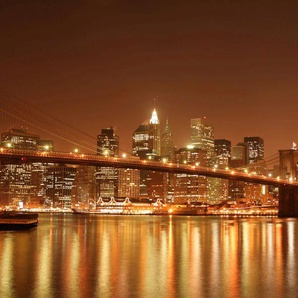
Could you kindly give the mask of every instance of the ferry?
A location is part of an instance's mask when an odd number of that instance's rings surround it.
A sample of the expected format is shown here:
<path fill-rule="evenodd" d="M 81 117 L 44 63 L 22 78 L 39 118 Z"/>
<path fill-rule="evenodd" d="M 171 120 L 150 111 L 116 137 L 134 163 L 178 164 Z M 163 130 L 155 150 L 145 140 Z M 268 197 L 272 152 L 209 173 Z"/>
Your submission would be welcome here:
<path fill-rule="evenodd" d="M 24 230 L 33 228 L 37 227 L 38 223 L 38 213 L 30 213 L 14 211 L 0 211 L 0 230 Z"/>

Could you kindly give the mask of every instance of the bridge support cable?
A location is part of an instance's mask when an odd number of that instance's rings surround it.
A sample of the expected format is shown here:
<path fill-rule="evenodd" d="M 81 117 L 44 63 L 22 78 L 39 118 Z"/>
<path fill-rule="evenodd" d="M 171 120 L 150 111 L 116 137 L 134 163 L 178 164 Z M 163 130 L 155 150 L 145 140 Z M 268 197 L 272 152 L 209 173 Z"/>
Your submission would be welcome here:
<path fill-rule="evenodd" d="M 79 146 L 91 152 L 95 152 L 96 143 L 96 139 L 71 126 L 70 126 L 59 120 L 23 101 L 17 97 L 12 95 L 0 88 L 0 107 L 2 112 L 17 120 L 19 125 L 27 127 L 29 126 L 35 128 L 38 132 L 42 132 L 60 139 L 66 142 L 74 145 Z"/>
<path fill-rule="evenodd" d="M 82 149 L 86 150 L 86 153 L 97 153 L 97 138 L 86 133 L 81 130 L 62 121 L 35 107 L 14 95 L 1 88 L 0 89 L 0 113 L 6 116 L 0 118 L 6 119 L 4 125 L 2 122 L 2 129 L 7 130 L 18 127 L 15 126 L 21 126 L 34 128 L 38 133 L 42 132 L 47 136 L 41 135 L 43 137 L 52 136 L 64 142 L 64 143 L 73 145 Z M 119 148 L 120 152 L 130 155 L 131 154 Z"/>

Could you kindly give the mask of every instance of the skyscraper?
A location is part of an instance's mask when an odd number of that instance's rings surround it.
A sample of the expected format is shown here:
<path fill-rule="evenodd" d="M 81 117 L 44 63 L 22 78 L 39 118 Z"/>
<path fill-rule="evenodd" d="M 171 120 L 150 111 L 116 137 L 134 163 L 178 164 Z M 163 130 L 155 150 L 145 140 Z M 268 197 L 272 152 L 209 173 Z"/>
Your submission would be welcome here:
<path fill-rule="evenodd" d="M 174 199 L 175 203 L 184 203 L 188 201 L 193 202 L 199 202 L 206 201 L 207 195 L 207 181 L 206 177 L 198 175 L 193 175 L 181 173 L 182 174 L 175 174 L 174 187 Z M 180 148 L 176 153 L 176 162 L 179 163 L 184 164 L 206 166 L 206 151 L 201 149 L 190 146 L 186 148 Z"/>
<path fill-rule="evenodd" d="M 231 157 L 231 141 L 224 139 L 215 139 L 214 143 L 215 145 L 215 151 L 217 158 L 217 163 L 219 168 L 225 169 L 225 167 L 229 166 L 230 161 Z"/>
<path fill-rule="evenodd" d="M 212 159 L 214 156 L 214 129 L 212 125 L 207 121 L 205 117 L 203 118 L 199 118 L 191 119 L 191 144 L 196 148 L 198 148 L 206 151 L 207 157 L 207 161 Z M 210 166 L 210 163 L 207 164 Z"/>
<path fill-rule="evenodd" d="M 224 169 L 230 165 L 231 155 L 231 143 L 229 140 L 223 139 L 216 139 L 215 142 L 216 164 L 219 169 Z M 224 179 L 219 179 L 217 178 L 213 180 L 214 182 L 214 196 L 218 198 L 220 201 L 227 200 L 228 198 L 228 188 L 229 184 L 228 180 Z"/>
<path fill-rule="evenodd" d="M 196 148 L 203 149 L 206 153 L 206 160 L 207 166 L 212 167 L 216 161 L 216 157 L 214 149 L 214 130 L 213 126 L 209 123 L 205 117 L 203 118 L 199 118 L 191 119 L 191 144 Z M 216 188 L 218 184 L 215 178 L 211 178 L 209 177 L 206 179 L 207 183 L 207 201 L 218 201 L 219 199 L 217 195 Z"/>
<path fill-rule="evenodd" d="M 157 114 L 156 109 L 154 109 L 152 113 L 151 120 L 150 118 L 149 125 L 149 147 L 152 151 L 152 155 L 156 156 L 160 156 L 160 123 Z"/>
<path fill-rule="evenodd" d="M 175 148 L 173 144 L 173 138 L 172 133 L 169 126 L 168 120 L 167 119 L 165 127 L 161 136 L 161 158 L 165 158 L 169 160 L 169 161 L 173 161 L 175 157 Z"/>
<path fill-rule="evenodd" d="M 113 127 L 109 127 L 111 128 L 101 129 L 101 134 L 97 136 L 97 151 L 98 155 L 118 156 L 119 152 L 119 138 L 118 134 L 117 136 Z"/>
<path fill-rule="evenodd" d="M 142 159 L 151 158 L 155 158 L 160 156 L 160 125 L 156 110 L 154 109 L 150 118 L 149 123 L 146 121 L 137 128 L 134 132 L 132 137 L 133 141 L 133 155 L 138 156 Z"/>
<path fill-rule="evenodd" d="M 97 167 L 96 177 L 97 183 L 98 188 L 97 193 L 100 197 L 114 197 L 118 196 L 118 169 L 110 167 Z M 119 152 L 119 138 L 115 131 L 113 127 L 110 128 L 102 129 L 100 134 L 97 138 L 97 151 L 99 155 L 110 156 L 118 156 Z"/>
<path fill-rule="evenodd" d="M 140 157 L 141 159 L 145 159 L 151 154 L 151 150 L 149 147 L 149 125 L 147 124 L 141 124 L 134 132 L 132 138 L 133 139 L 132 150 L 133 155 L 136 156 Z"/>
<path fill-rule="evenodd" d="M 160 124 L 157 113 L 155 107 L 148 123 L 147 120 L 137 128 L 134 132 L 132 137 L 133 141 L 133 155 L 141 158 L 142 159 L 160 159 L 160 152 L 161 154 L 160 146 Z M 140 197 L 148 197 L 150 192 L 148 188 L 150 179 L 149 175 L 149 171 L 145 170 L 140 170 Z M 149 187 L 154 187 L 154 184 Z"/>
<path fill-rule="evenodd" d="M 264 158 L 264 141 L 262 138 L 258 137 L 245 137 L 244 140 L 244 142 L 248 144 L 248 158 L 249 164 L 253 163 L 256 161 L 265 159 Z"/>

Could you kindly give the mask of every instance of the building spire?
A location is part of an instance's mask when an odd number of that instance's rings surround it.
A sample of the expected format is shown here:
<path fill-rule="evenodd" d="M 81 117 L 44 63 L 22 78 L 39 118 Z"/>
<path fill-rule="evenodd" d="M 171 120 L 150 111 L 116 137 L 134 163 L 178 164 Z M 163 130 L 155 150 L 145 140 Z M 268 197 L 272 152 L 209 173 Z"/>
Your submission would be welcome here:
<path fill-rule="evenodd" d="M 154 109 L 152 113 L 151 119 L 150 120 L 150 124 L 159 124 L 159 120 L 157 114 L 155 106 L 156 99 L 154 99 Z"/>
<path fill-rule="evenodd" d="M 169 122 L 167 118 L 166 120 L 166 124 L 164 128 L 163 134 L 171 134 L 171 129 L 170 131 Z"/>

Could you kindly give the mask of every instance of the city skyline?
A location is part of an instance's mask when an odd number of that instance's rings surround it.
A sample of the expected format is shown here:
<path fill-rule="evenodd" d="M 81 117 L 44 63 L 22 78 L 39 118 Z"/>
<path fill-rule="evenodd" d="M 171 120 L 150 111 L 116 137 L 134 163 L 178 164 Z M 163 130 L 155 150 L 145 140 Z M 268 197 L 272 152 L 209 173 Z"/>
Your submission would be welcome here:
<path fill-rule="evenodd" d="M 297 3 L 289 1 L 285 3 L 243 3 L 184 3 L 173 1 L 142 3 L 126 3 L 89 1 L 85 3 L 62 1 L 17 3 L 12 1 L 1 6 L 0 22 L 3 32 L 2 39 L 0 87 L 47 113 L 96 137 L 102 128 L 112 126 L 116 128 L 120 137 L 121 149 L 131 151 L 131 135 L 138 125 L 148 118 L 152 111 L 153 99 L 157 98 L 156 104 L 162 128 L 168 118 L 175 144 L 179 148 L 189 144 L 190 119 L 206 116 L 215 128 L 215 139 L 228 139 L 234 144 L 249 136 L 261 136 L 265 142 L 265 157 L 275 154 L 281 149 L 291 148 L 293 142 L 297 143 L 296 122 L 298 105 L 296 83 L 298 75 L 296 54 L 298 46 L 296 37 L 297 19 L 295 15 Z"/>

